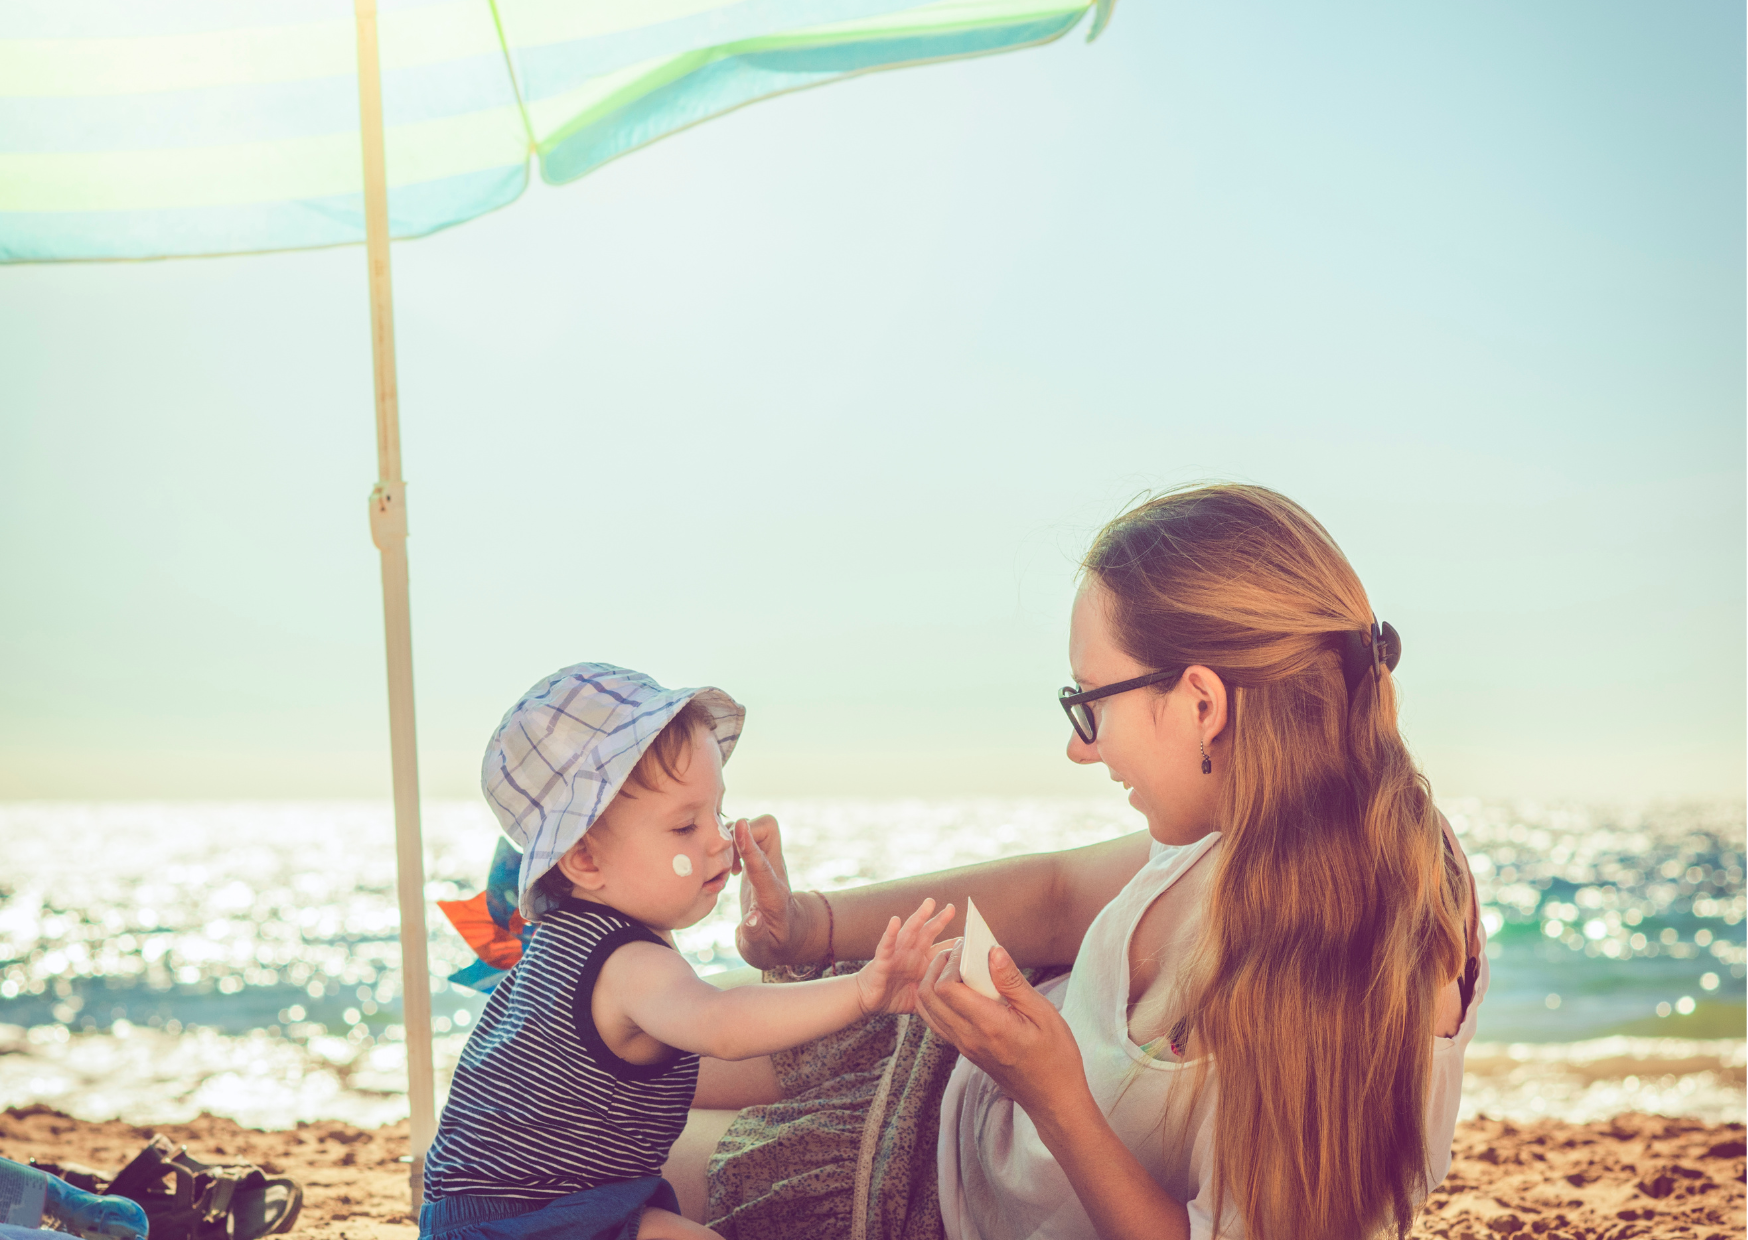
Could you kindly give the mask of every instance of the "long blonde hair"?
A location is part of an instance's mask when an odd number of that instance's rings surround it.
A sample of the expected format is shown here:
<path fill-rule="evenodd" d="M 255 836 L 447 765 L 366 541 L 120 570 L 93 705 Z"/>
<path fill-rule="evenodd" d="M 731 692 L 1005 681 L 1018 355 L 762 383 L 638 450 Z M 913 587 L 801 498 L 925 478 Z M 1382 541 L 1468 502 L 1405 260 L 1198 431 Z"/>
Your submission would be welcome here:
<path fill-rule="evenodd" d="M 1424 1120 L 1436 996 L 1464 967 L 1464 881 L 1445 851 L 1430 790 L 1398 734 L 1394 681 L 1387 669 L 1365 670 L 1350 695 L 1341 652 L 1347 633 L 1372 629 L 1373 613 L 1357 575 L 1324 527 L 1290 499 L 1263 487 L 1215 484 L 1156 496 L 1122 515 L 1100 532 L 1083 565 L 1108 594 L 1117 643 L 1150 670 L 1210 666 L 1229 687 L 1229 757 L 1218 802 L 1219 860 L 1206 901 L 1204 937 L 1186 988 L 1192 1056 L 1212 1055 L 1218 1067 L 1215 1149 L 1217 1220 L 1234 1203 L 1251 1240 L 1344 1240 L 1407 1232 L 1428 1184 Z"/>

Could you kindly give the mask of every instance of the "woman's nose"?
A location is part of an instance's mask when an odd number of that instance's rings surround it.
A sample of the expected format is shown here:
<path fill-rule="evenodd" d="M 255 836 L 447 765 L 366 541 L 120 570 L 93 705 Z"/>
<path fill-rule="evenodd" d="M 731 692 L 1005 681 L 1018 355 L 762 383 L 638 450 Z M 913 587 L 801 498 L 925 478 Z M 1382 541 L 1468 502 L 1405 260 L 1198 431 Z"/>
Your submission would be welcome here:
<path fill-rule="evenodd" d="M 1078 764 L 1092 764 L 1100 761 L 1096 747 L 1084 741 L 1078 734 L 1071 729 L 1066 752 L 1068 759 Z"/>

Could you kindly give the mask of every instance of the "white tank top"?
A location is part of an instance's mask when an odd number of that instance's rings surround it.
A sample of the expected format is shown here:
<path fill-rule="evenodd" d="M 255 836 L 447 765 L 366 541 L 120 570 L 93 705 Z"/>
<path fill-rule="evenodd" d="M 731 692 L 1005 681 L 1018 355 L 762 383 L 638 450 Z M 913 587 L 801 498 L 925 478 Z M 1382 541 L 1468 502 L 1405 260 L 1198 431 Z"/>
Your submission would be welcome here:
<path fill-rule="evenodd" d="M 1213 1125 L 1218 1073 L 1211 1070 L 1192 1114 L 1185 1116 L 1198 1066 L 1167 1057 L 1151 1058 L 1127 1036 L 1130 980 L 1128 946 L 1141 917 L 1157 898 L 1218 842 L 1218 832 L 1185 847 L 1153 844 L 1149 860 L 1090 925 L 1071 973 L 1039 988 L 1060 1009 L 1078 1042 L 1092 1095 L 1122 1141 L 1164 1191 L 1188 1206 L 1193 1240 L 1205 1240 L 1213 1234 Z M 947 1240 L 1098 1240 L 1091 1221 L 1027 1115 L 969 1060 L 961 1058 L 950 1077 L 941 1108 L 938 1154 L 941 1205 Z M 1464 1050 L 1474 1035 L 1478 1009 L 1489 982 L 1485 951 L 1481 951 L 1476 989 L 1456 1037 L 1435 1039 L 1426 1115 L 1430 1187 L 1447 1174 L 1461 1088 Z M 1242 1238 L 1243 1223 L 1229 1204 L 1221 1236 Z M 1200 910 L 1191 914 L 1190 934 L 1199 930 Z"/>

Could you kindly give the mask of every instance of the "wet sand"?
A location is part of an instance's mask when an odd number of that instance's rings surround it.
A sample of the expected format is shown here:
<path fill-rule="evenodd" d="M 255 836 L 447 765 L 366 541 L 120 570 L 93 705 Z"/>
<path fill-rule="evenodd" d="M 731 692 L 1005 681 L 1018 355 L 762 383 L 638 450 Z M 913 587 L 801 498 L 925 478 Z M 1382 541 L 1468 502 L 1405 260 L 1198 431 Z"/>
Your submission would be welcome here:
<path fill-rule="evenodd" d="M 1709 1125 L 1687 1120 L 1628 1114 L 1601 1123 L 1575 1124 L 1553 1119 L 1517 1124 L 1481 1118 L 1458 1125 L 1451 1173 L 1430 1199 L 1412 1235 L 1450 1240 L 1489 1240 L 1501 1236 L 1543 1237 L 1547 1240 L 1738 1240 L 1748 1223 L 1744 1191 L 1744 1125 Z M 205 1115 L 187 1124 L 141 1127 L 118 1121 L 99 1123 L 76 1120 L 41 1105 L 0 1111 L 0 1156 L 71 1161 L 110 1171 L 120 1168 L 156 1130 L 208 1162 L 240 1157 L 300 1181 L 305 1186 L 305 1207 L 292 1235 L 323 1240 L 411 1240 L 417 1233 L 408 1206 L 406 1124 L 368 1130 L 337 1122 L 316 1122 L 278 1131 L 247 1130 L 230 1120 Z"/>

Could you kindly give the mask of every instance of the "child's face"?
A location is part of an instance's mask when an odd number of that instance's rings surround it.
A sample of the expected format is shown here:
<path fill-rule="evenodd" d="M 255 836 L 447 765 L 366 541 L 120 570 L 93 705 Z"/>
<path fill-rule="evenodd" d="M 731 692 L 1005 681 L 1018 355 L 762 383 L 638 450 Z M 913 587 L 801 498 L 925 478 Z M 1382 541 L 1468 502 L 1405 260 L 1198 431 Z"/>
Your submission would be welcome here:
<path fill-rule="evenodd" d="M 708 915 L 729 879 L 734 846 L 720 833 L 718 813 L 724 791 L 720 748 L 706 729 L 693 734 L 677 779 L 669 780 L 656 770 L 657 789 L 627 786 L 612 801 L 581 842 L 559 862 L 578 896 L 604 903 L 653 928 L 674 929 L 691 925 Z"/>

